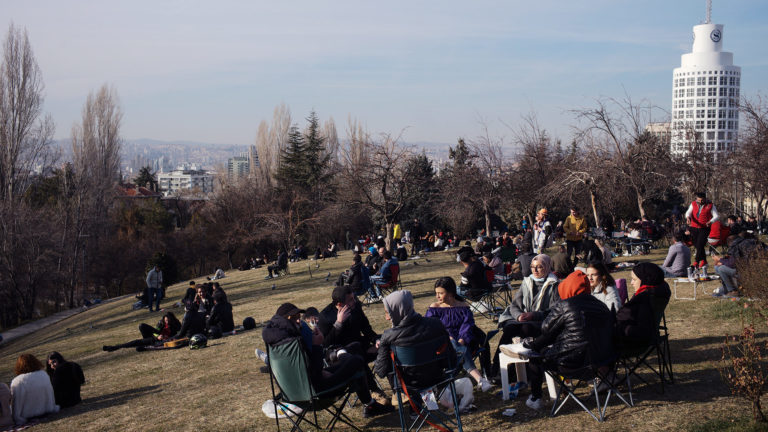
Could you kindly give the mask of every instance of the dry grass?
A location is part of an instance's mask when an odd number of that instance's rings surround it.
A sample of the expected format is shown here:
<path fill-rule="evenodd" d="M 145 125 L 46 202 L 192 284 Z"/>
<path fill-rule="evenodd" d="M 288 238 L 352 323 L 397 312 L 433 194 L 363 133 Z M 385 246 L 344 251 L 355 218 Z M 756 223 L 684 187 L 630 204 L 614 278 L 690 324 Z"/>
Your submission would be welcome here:
<path fill-rule="evenodd" d="M 127 349 L 108 354 L 101 350 L 102 345 L 119 343 L 138 338 L 138 326 L 142 321 L 155 325 L 161 314 L 130 310 L 131 299 L 124 299 L 78 314 L 55 325 L 9 343 L 0 349 L 0 378 L 10 383 L 15 358 L 21 353 L 30 352 L 42 358 L 53 349 L 82 365 L 88 382 L 82 389 L 84 403 L 49 417 L 45 423 L 35 427 L 37 431 L 100 431 L 106 430 L 195 431 L 273 430 L 275 421 L 263 416 L 260 407 L 270 396 L 269 376 L 258 372 L 261 362 L 253 355 L 254 347 L 264 348 L 259 329 L 213 341 L 207 349 L 192 351 L 187 349 L 141 352 Z M 504 403 L 493 393 L 475 395 L 479 411 L 462 417 L 467 431 L 520 429 L 545 430 L 680 430 L 713 419 L 728 419 L 750 415 L 747 407 L 730 396 L 715 367 L 724 333 L 738 332 L 741 303 L 715 300 L 706 295 L 696 301 L 671 301 L 668 311 L 676 383 L 662 396 L 652 387 L 639 387 L 636 396 L 637 406 L 630 409 L 614 403 L 609 409 L 607 421 L 601 426 L 574 405 L 555 418 L 533 412 L 523 404 L 527 394 Z M 310 278 L 307 262 L 291 264 L 291 275 L 272 281 L 264 281 L 265 270 L 232 271 L 221 282 L 233 304 L 236 322 L 251 315 L 259 322 L 267 321 L 280 303 L 290 301 L 301 307 L 323 307 L 329 303 L 333 280 L 352 260 L 346 251 L 340 258 L 320 262 L 320 269 L 311 268 L 314 277 Z M 417 310 L 424 312 L 432 299 L 432 283 L 440 275 L 457 277 L 461 270 L 453 252 L 432 254 L 416 266 L 410 261 L 401 267 L 404 288 L 414 292 Z M 399 428 L 397 416 L 392 415 L 369 420 L 362 419 L 360 406 L 346 410 L 361 428 L 369 430 L 393 430 Z M 387 326 L 381 303 L 365 310 L 374 328 L 381 333 Z M 181 298 L 186 286 L 185 282 L 169 288 L 166 306 Z M 502 417 L 501 412 L 510 406 L 519 410 L 513 418 Z M 478 317 L 479 324 L 487 330 L 495 326 L 490 321 Z M 647 258 L 659 262 L 666 251 L 659 251 Z M 714 282 L 704 286 L 711 293 Z M 332 279 L 324 281 L 329 271 Z M 269 289 L 274 281 L 277 290 Z M 617 277 L 628 277 L 626 271 Z"/>

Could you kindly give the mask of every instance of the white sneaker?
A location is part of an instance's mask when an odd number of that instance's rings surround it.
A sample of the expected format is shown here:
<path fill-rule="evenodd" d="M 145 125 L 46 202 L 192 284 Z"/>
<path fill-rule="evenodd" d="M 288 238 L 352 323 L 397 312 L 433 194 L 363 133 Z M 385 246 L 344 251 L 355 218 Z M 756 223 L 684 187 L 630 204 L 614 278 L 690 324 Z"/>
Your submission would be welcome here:
<path fill-rule="evenodd" d="M 720 286 L 714 290 L 713 289 L 713 294 L 716 295 L 722 295 L 726 293 L 725 288 L 723 285 Z"/>
<path fill-rule="evenodd" d="M 477 386 L 482 392 L 487 392 L 492 388 L 492 384 L 485 378 L 481 378 L 481 379 Z"/>
<path fill-rule="evenodd" d="M 541 398 L 536 399 L 535 400 L 531 394 L 528 399 L 526 401 L 526 405 L 530 408 L 536 410 L 541 410 L 543 407 L 543 403 Z"/>
<path fill-rule="evenodd" d="M 266 352 L 263 351 L 258 348 L 256 348 L 255 351 L 256 356 L 266 363 L 267 363 L 268 360 Z"/>

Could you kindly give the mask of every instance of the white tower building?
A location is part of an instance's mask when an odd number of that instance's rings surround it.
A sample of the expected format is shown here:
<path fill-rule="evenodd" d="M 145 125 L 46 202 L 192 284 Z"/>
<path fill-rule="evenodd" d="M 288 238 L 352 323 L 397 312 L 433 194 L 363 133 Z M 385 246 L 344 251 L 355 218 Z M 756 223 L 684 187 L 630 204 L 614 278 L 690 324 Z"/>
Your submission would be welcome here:
<path fill-rule="evenodd" d="M 706 22 L 693 27 L 694 39 L 692 52 L 681 56 L 681 66 L 673 71 L 672 126 L 671 152 L 678 155 L 686 153 L 693 142 L 703 143 L 704 149 L 718 157 L 734 149 L 737 139 L 739 124 L 738 102 L 740 93 L 741 68 L 733 64 L 733 53 L 722 51 L 724 34 L 723 25 L 711 23 L 711 0 L 708 0 Z"/>

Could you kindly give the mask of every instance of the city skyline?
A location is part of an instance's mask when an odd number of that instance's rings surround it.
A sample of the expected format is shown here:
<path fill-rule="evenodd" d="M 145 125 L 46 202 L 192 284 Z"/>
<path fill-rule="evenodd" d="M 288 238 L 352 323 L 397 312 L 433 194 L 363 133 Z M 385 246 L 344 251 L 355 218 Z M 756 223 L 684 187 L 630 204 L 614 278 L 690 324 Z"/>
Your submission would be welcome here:
<path fill-rule="evenodd" d="M 11 22 L 27 30 L 46 85 L 44 110 L 57 122 L 56 138 L 67 138 L 88 93 L 107 83 L 116 87 L 124 111 L 123 138 L 252 145 L 260 120 L 271 120 L 273 107 L 285 102 L 299 126 L 313 108 L 322 120 L 333 117 L 342 137 L 349 115 L 361 121 L 373 133 L 401 134 L 404 142 L 455 142 L 458 137 L 474 138 L 482 132 L 480 121 L 487 122 L 491 136 L 510 138 L 522 117 L 533 111 L 552 136 L 568 140 L 574 120 L 570 110 L 591 106 L 598 96 L 622 98 L 625 92 L 635 100 L 646 99 L 670 112 L 670 73 L 691 46 L 691 28 L 705 20 L 705 0 L 631 2 L 600 0 L 576 3 L 548 2 L 439 2 L 421 3 L 393 2 L 385 6 L 343 0 L 331 3 L 293 2 L 289 5 L 258 2 L 191 3 L 182 1 L 154 3 L 27 2 L 12 0 L 3 3 L 3 36 Z M 743 68 L 742 95 L 749 97 L 768 89 L 768 50 L 761 41 L 768 39 L 768 28 L 761 22 L 768 14 L 768 3 L 755 1 L 729 2 L 714 0 L 711 22 L 724 25 L 725 47 Z"/>

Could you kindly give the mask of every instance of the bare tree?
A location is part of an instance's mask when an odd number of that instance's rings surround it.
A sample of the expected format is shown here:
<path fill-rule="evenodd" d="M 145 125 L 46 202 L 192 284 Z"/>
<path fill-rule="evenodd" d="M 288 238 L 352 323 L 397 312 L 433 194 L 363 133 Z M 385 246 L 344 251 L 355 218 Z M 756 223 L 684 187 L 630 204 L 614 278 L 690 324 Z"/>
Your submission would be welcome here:
<path fill-rule="evenodd" d="M 612 156 L 606 162 L 606 166 L 618 173 L 635 195 L 638 211 L 641 217 L 646 216 L 646 200 L 662 195 L 672 180 L 670 174 L 673 170 L 669 153 L 669 148 L 644 130 L 646 124 L 650 122 L 654 107 L 647 103 L 635 103 L 627 95 L 624 100 L 608 99 L 598 99 L 595 107 L 575 111 L 576 117 L 587 125 L 577 131 L 580 140 L 601 147 Z"/>
<path fill-rule="evenodd" d="M 351 124 L 347 147 L 343 152 L 343 165 L 342 173 L 348 194 L 345 198 L 351 203 L 360 205 L 376 214 L 386 227 L 386 247 L 392 249 L 392 230 L 406 202 L 406 191 L 405 164 L 411 151 L 409 147 L 402 146 L 399 142 L 400 138 L 387 134 L 382 134 L 380 141 L 372 141 L 367 133 L 358 124 Z"/>
<path fill-rule="evenodd" d="M 759 95 L 753 100 L 744 99 L 740 105 L 745 125 L 738 150 L 735 155 L 735 170 L 736 178 L 743 188 L 745 196 L 751 203 L 758 221 L 762 220 L 768 211 L 768 166 L 768 102 Z"/>
<path fill-rule="evenodd" d="M 274 110 L 271 125 L 263 120 L 259 125 L 255 142 L 260 164 L 257 178 L 264 184 L 269 185 L 274 185 L 275 181 L 274 177 L 280 162 L 280 154 L 287 145 L 290 127 L 292 123 L 290 109 L 284 104 L 279 104 Z"/>
<path fill-rule="evenodd" d="M 504 148 L 505 144 L 503 138 L 492 138 L 486 123 L 481 123 L 483 134 L 470 143 L 473 152 L 476 157 L 476 166 L 478 170 L 476 181 L 475 193 L 471 195 L 472 201 L 481 208 L 485 221 L 486 234 L 491 235 L 491 215 L 495 214 L 498 209 L 503 198 L 509 190 L 509 182 L 512 171 L 505 166 Z"/>
<path fill-rule="evenodd" d="M 10 203 L 13 197 L 19 197 L 29 185 L 29 177 L 36 165 L 47 157 L 55 126 L 49 115 L 41 119 L 44 86 L 41 73 L 30 44 L 26 31 L 11 25 L 3 45 L 3 56 L 0 68 L 0 201 Z"/>

